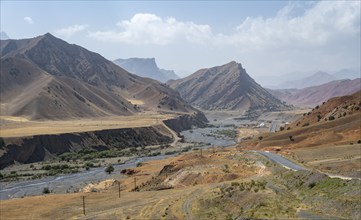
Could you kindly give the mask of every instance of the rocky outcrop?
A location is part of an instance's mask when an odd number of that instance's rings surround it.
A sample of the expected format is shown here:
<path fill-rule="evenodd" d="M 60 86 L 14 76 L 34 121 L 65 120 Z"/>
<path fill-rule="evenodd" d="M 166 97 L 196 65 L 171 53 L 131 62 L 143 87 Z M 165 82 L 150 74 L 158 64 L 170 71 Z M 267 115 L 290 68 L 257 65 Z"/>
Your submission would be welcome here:
<path fill-rule="evenodd" d="M 156 58 L 131 58 L 127 59 L 118 59 L 113 61 L 113 62 L 126 70 L 131 73 L 144 77 L 152 78 L 161 82 L 165 82 L 171 79 L 177 79 L 179 78 L 175 73 L 173 70 L 168 70 L 160 69 L 157 65 L 155 59 Z"/>
<path fill-rule="evenodd" d="M 193 114 L 187 114 L 181 115 L 175 118 L 169 119 L 164 121 L 165 126 L 166 125 L 173 130 L 177 132 L 181 132 L 182 131 L 191 129 L 194 127 L 205 127 L 205 126 L 208 121 L 205 115 L 201 112 L 197 112 Z"/>
<path fill-rule="evenodd" d="M 142 146 L 164 144 L 170 143 L 174 140 L 172 134 L 162 125 L 148 127 L 130 128 L 115 129 L 96 131 L 76 133 L 56 134 L 50 135 L 38 135 L 29 137 L 11 138 L 1 138 L 0 143 L 0 169 L 15 163 L 15 162 L 24 163 L 28 163 L 42 161 L 52 157 L 57 156 L 66 152 L 78 151 L 86 147 L 98 150 L 102 150 L 114 148 L 123 149 L 131 147 L 137 147 Z"/>

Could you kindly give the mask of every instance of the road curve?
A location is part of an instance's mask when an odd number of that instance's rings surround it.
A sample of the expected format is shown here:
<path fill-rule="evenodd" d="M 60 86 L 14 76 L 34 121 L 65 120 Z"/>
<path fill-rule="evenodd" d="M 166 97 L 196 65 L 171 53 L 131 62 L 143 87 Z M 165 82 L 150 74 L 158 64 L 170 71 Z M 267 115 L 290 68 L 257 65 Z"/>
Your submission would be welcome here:
<path fill-rule="evenodd" d="M 291 169 L 295 171 L 306 170 L 307 170 L 306 168 L 299 165 L 277 154 L 272 153 L 267 151 L 256 151 L 257 153 L 262 155 L 272 161 L 279 164 L 288 169 Z"/>

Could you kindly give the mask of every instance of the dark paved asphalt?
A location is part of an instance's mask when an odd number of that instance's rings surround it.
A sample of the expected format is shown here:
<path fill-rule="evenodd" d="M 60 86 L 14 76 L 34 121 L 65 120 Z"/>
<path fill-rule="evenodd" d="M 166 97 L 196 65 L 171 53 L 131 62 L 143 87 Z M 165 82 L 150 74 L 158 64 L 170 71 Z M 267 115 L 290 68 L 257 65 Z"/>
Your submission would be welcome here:
<path fill-rule="evenodd" d="M 270 160 L 283 166 L 289 169 L 295 170 L 296 171 L 303 170 L 307 170 L 307 169 L 285 158 L 277 154 L 272 153 L 267 151 L 258 151 L 256 152 L 264 156 Z"/>

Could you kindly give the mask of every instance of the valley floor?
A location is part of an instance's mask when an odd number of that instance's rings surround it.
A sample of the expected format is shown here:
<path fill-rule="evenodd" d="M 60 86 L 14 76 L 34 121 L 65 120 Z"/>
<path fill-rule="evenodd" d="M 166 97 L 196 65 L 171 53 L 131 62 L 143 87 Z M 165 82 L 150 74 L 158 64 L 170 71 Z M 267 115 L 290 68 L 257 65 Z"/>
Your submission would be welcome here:
<path fill-rule="evenodd" d="M 66 218 L 71 219 L 225 219 L 252 218 L 270 218 L 287 219 L 291 218 L 332 219 L 346 218 L 351 219 L 359 219 L 361 215 L 361 189 L 359 180 L 352 180 L 332 179 L 320 173 L 308 171 L 291 171 L 273 163 L 258 154 L 233 148 L 213 151 L 194 152 L 158 161 L 147 162 L 136 168 L 130 169 L 134 172 L 124 179 L 119 179 L 119 186 L 116 179 L 105 183 L 96 184 L 85 188 L 87 192 L 55 195 L 48 195 L 1 201 L 1 207 L 2 219 L 20 218 L 27 215 L 31 219 L 62 219 Z M 85 216 L 83 212 L 83 196 L 85 196 Z M 119 189 L 121 190 L 119 199 Z"/>
<path fill-rule="evenodd" d="M 289 159 L 307 168 L 307 170 L 294 171 L 287 169 L 252 150 L 241 147 L 226 148 L 215 145 L 220 135 L 224 141 L 226 137 L 240 141 L 248 140 L 266 132 L 274 120 L 285 121 L 296 116 L 292 113 L 284 115 L 276 113 L 264 116 L 262 121 L 252 122 L 235 120 L 237 115 L 213 115 L 212 122 L 215 128 L 206 128 L 202 131 L 195 129 L 186 132 L 189 137 L 200 136 L 200 140 L 204 142 L 190 152 L 182 152 L 181 145 L 178 155 L 160 160 L 141 162 L 132 167 L 126 168 L 118 173 L 113 173 L 110 178 L 104 181 L 86 184 L 78 193 L 56 194 L 47 194 L 0 201 L 1 219 L 20 219 L 26 216 L 30 219 L 175 219 L 247 219 L 361 219 L 361 180 L 356 178 L 351 179 L 331 178 L 324 173 L 357 177 L 360 172 L 360 144 L 312 147 L 289 149 L 278 151 L 276 146 L 271 149 L 284 155 Z M 83 197 L 85 202 L 85 216 L 83 212 Z M 267 127 L 258 127 L 263 121 Z M 178 148 L 174 142 L 172 148 Z"/>
<path fill-rule="evenodd" d="M 28 119 L 20 117 L 15 117 L 1 116 L 0 131 L 0 137 L 19 137 L 36 135 L 47 134 L 57 134 L 78 132 L 93 131 L 109 129 L 124 128 L 143 127 L 161 124 L 163 120 L 165 120 L 174 117 L 174 115 L 167 115 L 149 112 L 145 113 L 141 113 L 131 116 L 126 116 L 108 117 L 92 119 L 74 119 L 70 120 L 48 121 L 45 120 L 41 121 L 29 121 Z"/>

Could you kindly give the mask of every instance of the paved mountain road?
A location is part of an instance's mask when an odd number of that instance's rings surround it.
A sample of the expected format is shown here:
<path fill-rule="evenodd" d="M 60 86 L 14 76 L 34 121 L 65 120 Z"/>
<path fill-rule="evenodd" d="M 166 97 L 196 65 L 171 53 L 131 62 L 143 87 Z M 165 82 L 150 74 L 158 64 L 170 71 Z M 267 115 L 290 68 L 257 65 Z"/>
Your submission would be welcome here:
<path fill-rule="evenodd" d="M 257 153 L 262 155 L 272 161 L 279 164 L 288 169 L 291 169 L 296 171 L 303 170 L 307 170 L 306 168 L 299 165 L 277 154 L 272 153 L 267 151 L 256 151 Z"/>

